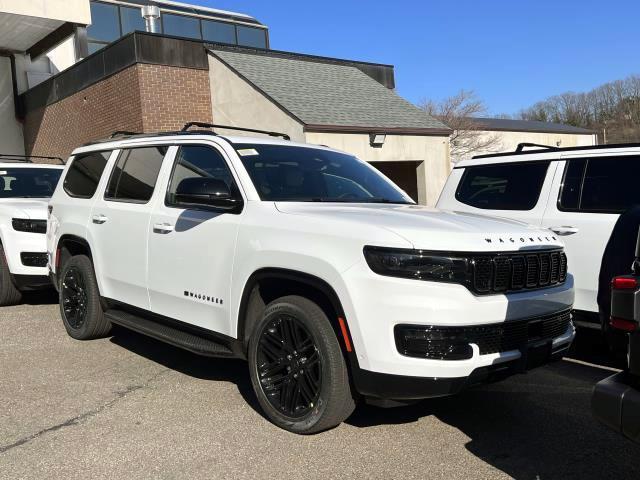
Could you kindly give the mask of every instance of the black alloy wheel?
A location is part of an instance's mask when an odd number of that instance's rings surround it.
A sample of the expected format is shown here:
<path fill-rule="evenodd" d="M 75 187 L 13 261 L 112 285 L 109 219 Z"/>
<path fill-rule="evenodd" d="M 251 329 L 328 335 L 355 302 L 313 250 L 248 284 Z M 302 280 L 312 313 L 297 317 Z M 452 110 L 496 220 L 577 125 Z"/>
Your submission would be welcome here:
<path fill-rule="evenodd" d="M 83 325 L 85 321 L 87 312 L 87 295 L 85 282 L 81 272 L 75 267 L 71 267 L 66 271 L 61 284 L 61 292 L 62 306 L 66 320 L 73 329 L 80 329 Z"/>
<path fill-rule="evenodd" d="M 257 371 L 260 385 L 270 404 L 284 416 L 294 419 L 307 415 L 318 403 L 322 387 L 322 360 L 320 352 L 307 328 L 294 316 L 284 313 L 277 316 L 265 325 L 260 334 L 257 350 Z"/>

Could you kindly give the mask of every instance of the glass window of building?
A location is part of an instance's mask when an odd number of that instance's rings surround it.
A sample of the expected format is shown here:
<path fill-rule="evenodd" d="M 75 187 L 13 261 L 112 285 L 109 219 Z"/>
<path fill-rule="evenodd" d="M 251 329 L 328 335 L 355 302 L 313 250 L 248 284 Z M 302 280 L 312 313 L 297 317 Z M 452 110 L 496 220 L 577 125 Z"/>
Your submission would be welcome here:
<path fill-rule="evenodd" d="M 200 24 L 199 19 L 185 16 L 163 13 L 162 16 L 163 33 L 176 36 L 183 37 L 201 39 L 200 28 Z"/>
<path fill-rule="evenodd" d="M 121 35 L 118 11 L 118 6 L 114 5 L 97 2 L 91 2 L 90 5 L 92 24 L 87 27 L 87 35 L 89 42 L 89 48 L 90 52 L 95 51 L 107 44 L 118 39 Z"/>
<path fill-rule="evenodd" d="M 132 7 L 128 7 L 120 6 L 120 15 L 122 31 L 120 35 L 124 35 L 133 31 L 145 31 L 145 22 L 140 8 Z"/>
<path fill-rule="evenodd" d="M 235 24 L 216 21 L 202 20 L 202 29 L 203 39 L 207 41 L 234 44 L 236 43 L 236 33 Z"/>
<path fill-rule="evenodd" d="M 266 34 L 264 29 L 245 26 L 241 25 L 237 25 L 237 43 L 240 45 L 258 48 L 267 48 Z"/>

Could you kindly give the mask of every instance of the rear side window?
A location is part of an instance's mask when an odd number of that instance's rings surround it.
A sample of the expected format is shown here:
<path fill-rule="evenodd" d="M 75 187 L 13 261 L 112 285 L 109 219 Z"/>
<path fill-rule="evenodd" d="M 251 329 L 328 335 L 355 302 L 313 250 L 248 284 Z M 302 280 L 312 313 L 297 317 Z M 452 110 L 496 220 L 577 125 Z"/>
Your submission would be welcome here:
<path fill-rule="evenodd" d="M 531 210 L 537 204 L 550 162 L 518 162 L 510 164 L 489 165 L 466 168 L 456 192 L 456 199 L 461 202 L 477 208 L 493 210 Z"/>
<path fill-rule="evenodd" d="M 162 162 L 167 150 L 165 146 L 159 147 L 148 147 L 122 150 L 114 167 L 105 194 L 105 199 L 137 203 L 147 203 L 152 196 Z"/>
<path fill-rule="evenodd" d="M 621 157 L 606 157 L 582 159 L 575 159 L 567 161 L 559 203 L 560 210 L 605 213 L 620 213 L 635 205 L 640 204 L 640 191 L 637 187 L 637 180 L 640 175 L 640 156 L 623 156 Z"/>
<path fill-rule="evenodd" d="M 112 151 L 104 151 L 100 152 L 93 152 L 86 154 L 77 155 L 73 160 L 68 170 L 63 183 L 63 187 L 66 193 L 73 197 L 86 198 L 90 198 L 94 195 L 103 172 L 111 152 Z"/>

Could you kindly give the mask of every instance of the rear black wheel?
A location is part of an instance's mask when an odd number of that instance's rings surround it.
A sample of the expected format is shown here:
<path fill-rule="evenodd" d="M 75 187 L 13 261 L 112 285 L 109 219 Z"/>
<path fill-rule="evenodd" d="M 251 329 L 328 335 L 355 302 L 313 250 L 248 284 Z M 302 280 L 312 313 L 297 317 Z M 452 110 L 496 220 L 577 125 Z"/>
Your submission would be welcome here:
<path fill-rule="evenodd" d="M 86 255 L 79 255 L 70 258 L 64 265 L 61 272 L 59 290 L 59 302 L 61 315 L 65 328 L 71 337 L 82 340 L 105 337 L 111 329 L 111 324 L 104 316 L 100 300 L 99 292 L 91 260 Z"/>
<path fill-rule="evenodd" d="M 282 428 L 297 433 L 305 434 L 314 433 L 336 426 L 350 415 L 355 406 L 350 388 L 347 368 L 335 333 L 322 309 L 312 301 L 298 296 L 288 296 L 276 300 L 267 306 L 262 319 L 256 327 L 249 344 L 249 363 L 252 383 L 260 404 L 270 420 Z"/>

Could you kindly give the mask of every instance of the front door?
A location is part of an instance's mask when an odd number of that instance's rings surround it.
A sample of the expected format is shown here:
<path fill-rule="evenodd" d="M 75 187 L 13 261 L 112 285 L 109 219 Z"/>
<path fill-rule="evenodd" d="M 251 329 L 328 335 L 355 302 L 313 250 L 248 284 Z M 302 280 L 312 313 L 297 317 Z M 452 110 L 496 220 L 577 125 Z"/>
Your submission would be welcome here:
<path fill-rule="evenodd" d="M 236 238 L 241 214 L 225 212 L 207 205 L 179 204 L 175 195 L 176 189 L 183 179 L 198 177 L 207 177 L 224 181 L 232 193 L 240 195 L 239 191 L 224 154 L 214 146 L 192 144 L 181 146 L 177 152 L 167 190 L 165 200 L 156 202 L 149 226 L 149 262 L 148 273 L 151 310 L 155 313 L 223 334 L 236 336 L 230 325 L 229 303 Z"/>
<path fill-rule="evenodd" d="M 147 290 L 147 236 L 152 200 L 157 179 L 167 148 L 163 146 L 122 149 L 113 168 L 104 193 L 98 191 L 98 197 L 94 203 L 88 227 L 94 248 L 92 252 L 95 268 L 100 281 L 101 295 L 144 309 L 149 309 L 149 302 Z"/>

